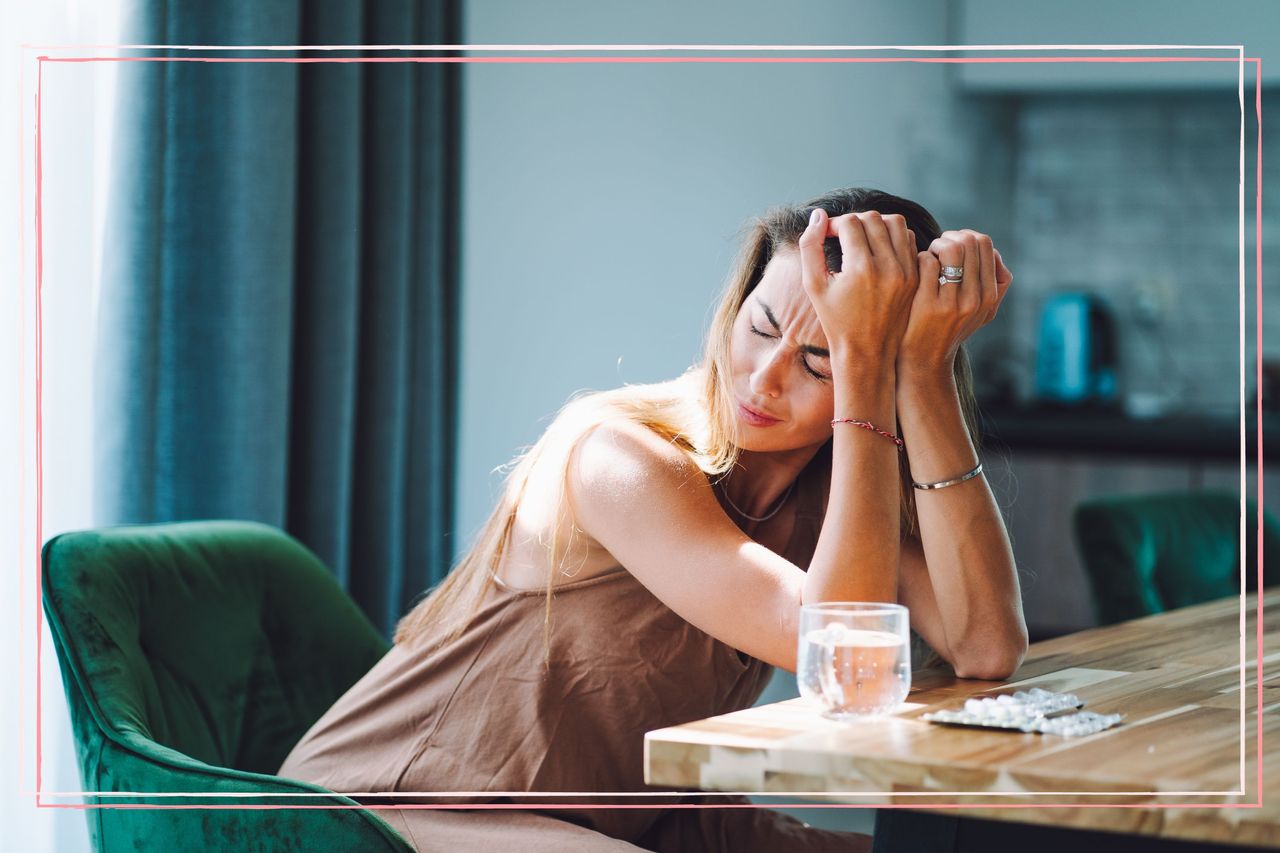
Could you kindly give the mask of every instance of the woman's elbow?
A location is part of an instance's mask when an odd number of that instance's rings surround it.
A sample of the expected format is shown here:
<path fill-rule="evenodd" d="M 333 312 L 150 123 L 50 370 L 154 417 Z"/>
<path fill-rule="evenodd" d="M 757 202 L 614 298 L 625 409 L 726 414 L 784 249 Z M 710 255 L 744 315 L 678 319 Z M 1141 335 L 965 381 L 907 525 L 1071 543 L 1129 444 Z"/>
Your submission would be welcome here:
<path fill-rule="evenodd" d="M 977 649 L 973 653 L 957 656 L 953 666 L 956 676 L 962 678 L 995 681 L 1003 681 L 1009 678 L 1020 666 L 1027 652 L 1028 642 L 1024 632 L 1020 637 L 1016 637 L 1008 641 Z"/>

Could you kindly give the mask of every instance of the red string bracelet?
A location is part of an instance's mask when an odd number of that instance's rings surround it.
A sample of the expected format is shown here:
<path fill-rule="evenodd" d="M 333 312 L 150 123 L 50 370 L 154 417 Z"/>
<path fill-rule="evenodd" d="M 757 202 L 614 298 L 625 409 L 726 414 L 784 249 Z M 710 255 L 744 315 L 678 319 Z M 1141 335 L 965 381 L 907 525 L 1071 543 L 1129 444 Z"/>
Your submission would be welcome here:
<path fill-rule="evenodd" d="M 871 430 L 892 440 L 897 446 L 899 452 L 905 452 L 905 446 L 902 439 L 877 427 L 870 423 L 865 421 L 847 418 L 835 418 L 830 422 L 833 427 L 839 423 L 847 423 L 862 427 Z"/>

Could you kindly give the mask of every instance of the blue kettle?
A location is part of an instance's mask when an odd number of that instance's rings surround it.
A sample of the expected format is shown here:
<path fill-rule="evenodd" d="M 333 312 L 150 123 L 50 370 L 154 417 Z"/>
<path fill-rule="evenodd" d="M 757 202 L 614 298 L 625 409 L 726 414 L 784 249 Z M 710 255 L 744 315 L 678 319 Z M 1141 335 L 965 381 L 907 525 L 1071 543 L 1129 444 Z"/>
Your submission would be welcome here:
<path fill-rule="evenodd" d="M 1116 396 L 1116 345 L 1111 315 L 1099 298 L 1087 292 L 1062 292 L 1051 297 L 1046 303 L 1041 317 L 1036 373 L 1036 393 L 1041 400 L 1065 404 L 1099 403 L 1114 400 Z"/>

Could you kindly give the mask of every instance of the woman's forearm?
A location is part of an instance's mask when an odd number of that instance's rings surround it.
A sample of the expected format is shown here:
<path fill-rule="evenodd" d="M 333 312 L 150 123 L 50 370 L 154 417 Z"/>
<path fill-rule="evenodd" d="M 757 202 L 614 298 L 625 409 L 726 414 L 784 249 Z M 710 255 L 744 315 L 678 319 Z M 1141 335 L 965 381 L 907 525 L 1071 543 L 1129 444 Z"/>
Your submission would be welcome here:
<path fill-rule="evenodd" d="M 900 488 L 898 446 L 886 436 L 852 424 L 836 424 L 833 438 L 831 483 L 824 523 L 803 586 L 804 603 L 827 601 L 896 601 L 900 552 Z M 885 363 L 832 351 L 835 416 L 867 421 L 888 432 L 897 434 L 895 414 L 895 371 L 892 359 Z"/>
<path fill-rule="evenodd" d="M 997 671 L 1018 666 L 1026 647 L 1026 633 L 1013 554 L 1000 511 L 984 475 L 936 490 L 914 491 L 922 545 L 944 632 L 958 667 Z M 909 450 L 912 477 L 916 482 L 929 483 L 952 479 L 973 469 L 979 461 L 964 422 L 956 387 L 950 371 L 915 374 L 906 369 L 897 375 L 898 412 L 902 434 Z"/>

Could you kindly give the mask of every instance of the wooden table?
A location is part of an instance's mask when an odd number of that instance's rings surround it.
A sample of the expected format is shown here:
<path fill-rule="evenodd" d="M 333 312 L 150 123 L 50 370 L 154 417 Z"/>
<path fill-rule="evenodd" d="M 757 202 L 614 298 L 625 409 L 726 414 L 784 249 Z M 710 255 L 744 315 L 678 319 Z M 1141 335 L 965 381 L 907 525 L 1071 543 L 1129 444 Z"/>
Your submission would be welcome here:
<path fill-rule="evenodd" d="M 1000 684 L 960 679 L 941 669 L 916 672 L 907 706 L 893 716 L 854 725 L 826 721 L 811 702 L 800 697 L 645 734 L 646 782 L 652 786 L 775 795 L 788 792 L 813 801 L 903 805 L 953 816 L 1132 833 L 1168 838 L 1280 847 L 1280 751 L 1275 747 L 1280 705 L 1280 589 L 1264 594 L 1263 684 L 1258 692 L 1255 595 L 1247 596 L 1243 677 L 1241 666 L 1241 598 L 1234 597 L 1034 644 L 1012 680 Z M 1033 687 L 1076 693 L 1093 712 L 1126 714 L 1122 725 L 1091 736 L 1074 738 L 941 726 L 918 719 L 928 711 L 961 706 L 967 697 Z M 1261 703 L 1264 802 L 1259 798 L 1259 694 Z M 929 808 L 964 803 L 963 810 Z M 1001 807 L 1054 804 L 1055 808 Z"/>

